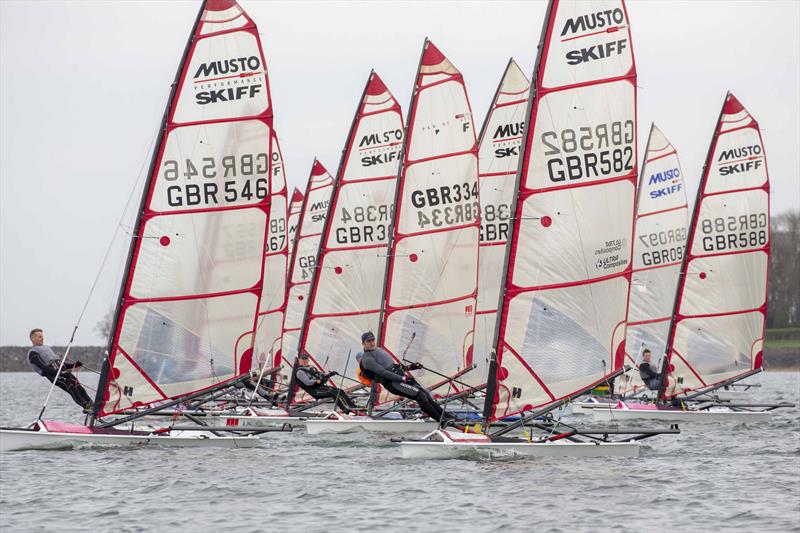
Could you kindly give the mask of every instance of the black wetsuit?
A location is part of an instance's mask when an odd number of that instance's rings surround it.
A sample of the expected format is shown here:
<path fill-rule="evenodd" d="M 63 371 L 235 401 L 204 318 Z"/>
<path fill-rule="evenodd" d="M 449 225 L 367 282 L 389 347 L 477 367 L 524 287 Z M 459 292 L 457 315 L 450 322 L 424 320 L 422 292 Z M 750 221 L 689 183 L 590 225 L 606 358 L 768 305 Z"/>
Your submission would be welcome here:
<path fill-rule="evenodd" d="M 648 389 L 655 391 L 659 390 L 660 380 L 659 374 L 651 367 L 650 363 L 642 362 L 639 366 L 639 370 L 641 379 Z"/>
<path fill-rule="evenodd" d="M 423 412 L 436 421 L 445 421 L 455 418 L 447 412 L 434 400 L 429 391 L 417 383 L 411 378 L 405 378 L 402 366 L 396 363 L 386 351 L 381 348 L 376 348 L 373 350 L 365 351 L 359 354 L 362 375 L 381 384 L 390 392 L 396 395 L 411 399 L 417 402 Z"/>
<path fill-rule="evenodd" d="M 85 409 L 92 408 L 93 401 L 75 376 L 69 371 L 79 365 L 76 361 L 75 363 L 66 361 L 63 366 L 61 373 L 58 375 L 59 361 L 54 359 L 55 353 L 47 346 L 35 346 L 28 352 L 28 361 L 34 371 L 48 379 L 51 383 L 55 381 L 55 385 L 62 389 L 70 395 L 75 403 Z"/>
<path fill-rule="evenodd" d="M 335 400 L 337 406 L 346 413 L 350 413 L 355 407 L 353 400 L 342 390 L 334 386 L 325 385 L 325 381 L 331 376 L 323 374 L 318 368 L 309 364 L 298 366 L 296 376 L 297 384 L 304 390 L 316 399 L 323 399 L 330 398 Z"/>

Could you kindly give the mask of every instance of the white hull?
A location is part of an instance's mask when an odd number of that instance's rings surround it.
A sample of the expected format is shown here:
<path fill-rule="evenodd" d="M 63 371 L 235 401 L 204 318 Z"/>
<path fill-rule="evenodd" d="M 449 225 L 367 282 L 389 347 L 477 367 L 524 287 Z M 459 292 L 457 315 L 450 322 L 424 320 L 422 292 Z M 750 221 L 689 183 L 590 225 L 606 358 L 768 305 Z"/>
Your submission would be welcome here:
<path fill-rule="evenodd" d="M 751 423 L 769 421 L 772 413 L 764 411 L 755 412 L 745 411 L 735 411 L 725 408 L 706 410 L 651 410 L 608 408 L 593 408 L 592 413 L 595 422 L 610 422 L 636 420 L 647 420 L 681 422 L 722 422 Z"/>
<path fill-rule="evenodd" d="M 572 414 L 586 414 L 591 415 L 595 407 L 610 408 L 616 405 L 616 400 L 612 403 L 606 402 L 573 402 L 569 404 L 572 410 L 571 411 Z"/>
<path fill-rule="evenodd" d="M 386 433 L 410 433 L 417 432 L 424 433 L 432 431 L 438 427 L 437 422 L 421 420 L 387 420 L 363 418 L 364 419 L 306 419 L 306 430 L 308 434 L 339 434 L 361 432 Z"/>
<path fill-rule="evenodd" d="M 306 418 L 290 416 L 252 415 L 221 415 L 216 417 L 224 426 L 239 428 L 253 428 L 280 427 L 285 424 L 289 424 L 294 428 L 304 427 L 307 419 Z"/>
<path fill-rule="evenodd" d="M 50 432 L 39 430 L 11 429 L 1 429 L 0 434 L 0 452 L 27 450 L 65 449 L 89 446 L 146 446 L 183 447 L 219 447 L 236 448 L 255 447 L 259 441 L 255 436 L 220 437 L 205 431 L 174 431 L 167 435 L 151 434 L 147 435 Z"/>
<path fill-rule="evenodd" d="M 419 442 L 408 441 L 400 444 L 403 459 L 487 459 L 511 457 L 625 457 L 634 458 L 639 456 L 640 445 L 636 442 L 614 443 L 576 443 L 563 441 L 539 443 L 496 443 L 442 442 L 433 441 Z"/>

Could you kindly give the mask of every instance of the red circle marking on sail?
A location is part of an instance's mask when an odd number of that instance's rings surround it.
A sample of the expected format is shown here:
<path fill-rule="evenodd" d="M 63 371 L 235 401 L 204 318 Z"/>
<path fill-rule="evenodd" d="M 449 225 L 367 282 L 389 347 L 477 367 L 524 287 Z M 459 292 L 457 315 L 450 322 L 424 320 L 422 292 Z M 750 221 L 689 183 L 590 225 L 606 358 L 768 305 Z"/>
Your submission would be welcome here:
<path fill-rule="evenodd" d="M 165 235 L 160 238 L 159 241 L 160 244 L 165 247 L 168 246 L 171 242 L 170 238 L 169 237 Z"/>
<path fill-rule="evenodd" d="M 552 221 L 551 217 L 547 216 L 543 216 L 540 221 L 542 226 L 546 228 L 551 226 L 552 222 Z"/>
<path fill-rule="evenodd" d="M 701 272 L 699 275 L 700 279 L 706 279 L 707 275 L 705 272 Z"/>
<path fill-rule="evenodd" d="M 417 262 L 418 258 L 418 255 L 414 253 L 410 254 L 409 258 L 411 262 Z"/>
<path fill-rule="evenodd" d="M 342 267 L 338 266 L 336 266 L 334 270 L 337 275 L 338 275 L 342 274 L 343 270 Z"/>

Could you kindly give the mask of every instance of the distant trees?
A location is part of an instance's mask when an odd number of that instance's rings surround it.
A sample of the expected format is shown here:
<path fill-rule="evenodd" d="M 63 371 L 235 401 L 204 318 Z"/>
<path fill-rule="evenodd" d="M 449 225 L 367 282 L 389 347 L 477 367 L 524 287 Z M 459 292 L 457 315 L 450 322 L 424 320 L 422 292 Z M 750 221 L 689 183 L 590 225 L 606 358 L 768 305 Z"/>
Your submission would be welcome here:
<path fill-rule="evenodd" d="M 800 326 L 800 210 L 783 212 L 771 218 L 771 252 L 769 272 L 767 327 L 773 328 L 796 327 Z"/>

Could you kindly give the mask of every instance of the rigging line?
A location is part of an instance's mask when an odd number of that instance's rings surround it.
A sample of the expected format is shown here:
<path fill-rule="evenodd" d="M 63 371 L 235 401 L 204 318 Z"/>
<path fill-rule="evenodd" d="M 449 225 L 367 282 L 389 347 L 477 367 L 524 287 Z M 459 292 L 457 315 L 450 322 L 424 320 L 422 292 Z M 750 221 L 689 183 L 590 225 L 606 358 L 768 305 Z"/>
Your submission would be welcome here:
<path fill-rule="evenodd" d="M 140 181 L 144 168 L 144 162 L 140 169 L 139 175 L 132 188 L 122 214 L 113 234 L 89 291 L 77 320 L 74 326 L 69 342 L 61 359 L 57 373 L 50 387 L 40 412 L 36 421 L 41 421 L 46 409 L 56 383 L 62 372 L 65 363 L 73 344 L 76 333 L 84 316 L 104 269 L 118 234 L 124 217 Z M 155 141 L 155 136 L 154 134 L 150 149 L 146 155 L 145 160 L 153 148 Z"/>

